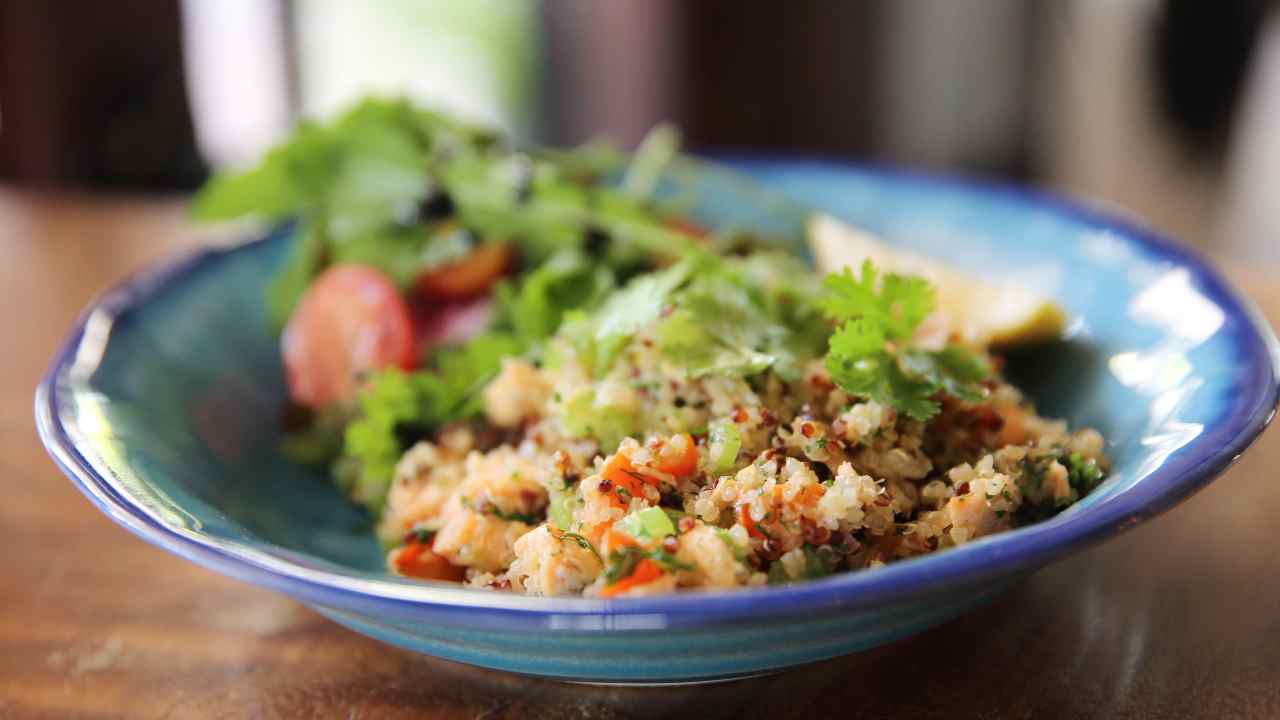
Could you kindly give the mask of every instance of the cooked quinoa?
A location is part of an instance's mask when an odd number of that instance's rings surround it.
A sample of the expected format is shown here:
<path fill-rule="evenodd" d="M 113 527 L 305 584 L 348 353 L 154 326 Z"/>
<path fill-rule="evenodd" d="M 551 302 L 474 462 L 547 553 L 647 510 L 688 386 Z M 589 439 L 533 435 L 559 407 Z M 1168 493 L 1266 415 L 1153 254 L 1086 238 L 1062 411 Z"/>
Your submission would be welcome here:
<path fill-rule="evenodd" d="M 838 572 L 863 570 L 911 556 L 942 550 L 1053 515 L 1097 486 L 1107 466 L 1103 438 L 1094 429 L 1069 430 L 1065 422 L 1039 416 L 1024 395 L 993 371 L 960 398 L 943 390 L 931 395 L 934 408 L 923 421 L 869 396 L 844 390 L 832 377 L 830 359 L 798 357 L 785 371 L 777 362 L 760 372 L 691 372 L 689 361 L 673 361 L 668 320 L 683 302 L 677 298 L 632 328 L 601 368 L 598 346 L 585 346 L 570 332 L 553 336 L 538 360 L 510 356 L 482 392 L 483 420 L 453 424 L 411 447 L 398 463 L 381 520 L 380 536 L 391 545 L 387 566 L 404 575 L 439 578 L 445 566 L 471 586 L 540 595 L 643 596 L 695 588 L 729 588 L 812 579 Z"/>
<path fill-rule="evenodd" d="M 296 219 L 296 237 L 267 289 L 266 316 L 281 333 L 281 358 L 290 402 L 282 451 L 296 461 L 326 469 L 341 492 L 376 518 L 392 572 L 536 595 L 628 596 L 806 580 L 941 550 L 1054 515 L 1094 489 L 1108 470 L 1101 435 L 1041 416 L 1000 374 L 1000 356 L 980 343 L 1054 332 L 1061 311 L 1038 306 L 1027 328 L 1009 319 L 1029 297 L 1001 284 L 997 292 L 909 255 L 899 255 L 829 218 L 810 216 L 805 226 L 818 260 L 834 266 L 866 257 L 862 266 L 820 276 L 798 257 L 795 240 L 688 214 L 703 172 L 678 159 L 677 132 L 659 126 L 628 156 L 594 145 L 575 150 L 524 150 L 493 132 L 399 100 L 369 98 L 325 124 L 309 123 L 250 170 L 217 176 L 193 202 L 200 219 Z M 874 260 L 934 277 L 880 273 Z"/>

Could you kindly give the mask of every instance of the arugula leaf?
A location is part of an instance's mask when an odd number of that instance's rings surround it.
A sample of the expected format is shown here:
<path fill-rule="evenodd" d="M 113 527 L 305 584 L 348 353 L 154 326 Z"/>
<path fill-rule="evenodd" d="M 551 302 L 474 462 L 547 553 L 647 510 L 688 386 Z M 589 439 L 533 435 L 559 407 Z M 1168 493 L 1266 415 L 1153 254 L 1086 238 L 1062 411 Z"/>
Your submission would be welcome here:
<path fill-rule="evenodd" d="M 951 345 L 935 352 L 910 348 L 909 342 L 917 327 L 932 310 L 936 301 L 933 289 L 923 279 L 890 273 L 881 278 L 871 262 L 865 261 L 857 278 L 847 267 L 841 274 L 829 274 L 823 282 L 829 294 L 819 302 L 830 318 L 842 323 L 830 337 L 824 363 L 833 381 L 847 392 L 875 400 L 919 421 L 928 420 L 940 410 L 940 404 L 932 398 L 940 392 L 969 401 L 982 400 L 987 390 L 980 383 L 990 375 L 991 369 L 983 357 L 958 345 Z"/>

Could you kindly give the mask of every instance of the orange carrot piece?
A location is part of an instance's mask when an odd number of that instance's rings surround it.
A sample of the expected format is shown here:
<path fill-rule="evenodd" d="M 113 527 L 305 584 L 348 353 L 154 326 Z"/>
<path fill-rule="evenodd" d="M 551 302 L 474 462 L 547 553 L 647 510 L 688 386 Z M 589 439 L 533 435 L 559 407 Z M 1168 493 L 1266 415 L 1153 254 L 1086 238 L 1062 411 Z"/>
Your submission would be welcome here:
<path fill-rule="evenodd" d="M 744 504 L 739 507 L 739 520 L 750 536 L 758 538 L 766 538 L 765 534 L 758 529 L 754 520 L 751 518 L 748 505 Z"/>
<path fill-rule="evenodd" d="M 659 454 L 656 466 L 658 470 L 676 477 L 684 477 L 692 474 L 696 471 L 699 457 L 698 449 L 691 435 L 687 433 L 682 433 L 672 437 L 670 441 L 665 444 Z"/>
<path fill-rule="evenodd" d="M 393 561 L 396 571 L 408 577 L 459 582 L 465 578 L 465 568 L 453 565 L 445 558 L 433 552 L 428 545 L 414 542 L 406 545 L 398 551 Z"/>
<path fill-rule="evenodd" d="M 634 587 L 652 582 L 662 577 L 663 573 L 657 563 L 650 559 L 644 559 L 639 562 L 632 574 L 602 589 L 601 597 L 613 597 Z"/>

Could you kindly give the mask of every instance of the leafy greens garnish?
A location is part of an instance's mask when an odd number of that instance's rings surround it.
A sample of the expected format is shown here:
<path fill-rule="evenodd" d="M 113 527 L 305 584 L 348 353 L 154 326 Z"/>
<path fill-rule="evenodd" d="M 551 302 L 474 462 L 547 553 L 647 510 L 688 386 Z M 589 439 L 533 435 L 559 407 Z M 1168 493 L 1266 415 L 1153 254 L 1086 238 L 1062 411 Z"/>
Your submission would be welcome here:
<path fill-rule="evenodd" d="M 980 400 L 987 393 L 981 382 L 989 376 L 990 368 L 982 356 L 956 344 L 934 352 L 910 347 L 912 335 L 937 304 L 933 288 L 923 278 L 887 273 L 882 276 L 868 259 L 856 277 L 849 268 L 825 278 L 823 284 L 827 292 L 819 304 L 830 319 L 840 324 L 830 339 L 825 364 L 833 382 L 851 394 L 869 398 L 893 408 L 916 420 L 925 421 L 941 410 L 935 396 L 940 392 L 967 400 Z"/>
<path fill-rule="evenodd" d="M 533 267 L 564 250 L 587 251 L 591 234 L 604 235 L 596 264 L 624 277 L 648 269 L 656 258 L 676 259 L 690 247 L 689 237 L 668 227 L 650 201 L 657 177 L 674 155 L 676 135 L 659 127 L 628 166 L 625 156 L 591 147 L 579 152 L 520 153 L 489 130 L 464 125 L 401 100 L 368 99 L 328 123 L 303 122 L 286 142 L 271 150 L 257 167 L 241 172 L 218 173 L 195 198 L 190 212 L 198 220 L 210 221 L 249 217 L 273 222 L 295 217 L 297 240 L 268 290 L 268 315 L 275 328 L 280 330 L 309 282 L 329 264 L 347 262 L 372 265 L 405 288 L 423 272 L 468 249 L 459 245 L 459 227 L 480 242 L 515 242 L 525 267 Z M 625 170 L 625 188 L 599 182 L 601 175 Z"/>
<path fill-rule="evenodd" d="M 447 422 L 476 415 L 480 409 L 479 391 L 498 369 L 502 358 L 519 354 L 522 346 L 513 336 L 492 332 L 478 336 L 462 346 L 440 350 L 433 357 L 434 370 L 407 373 L 393 368 L 372 374 L 359 396 L 357 416 L 347 426 L 343 437 L 342 456 L 335 465 L 335 479 L 351 496 L 374 512 L 381 509 L 394 474 L 395 465 L 407 447 L 403 437 L 424 435 L 431 429 Z"/>

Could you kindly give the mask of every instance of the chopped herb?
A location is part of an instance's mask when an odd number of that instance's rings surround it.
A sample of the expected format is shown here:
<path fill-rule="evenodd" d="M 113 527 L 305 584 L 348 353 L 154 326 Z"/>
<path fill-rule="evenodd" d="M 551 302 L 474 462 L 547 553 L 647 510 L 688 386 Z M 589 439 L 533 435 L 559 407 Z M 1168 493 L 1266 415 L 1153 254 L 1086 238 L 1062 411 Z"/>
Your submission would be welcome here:
<path fill-rule="evenodd" d="M 1064 462 L 1068 469 L 1070 486 L 1081 496 L 1088 494 L 1101 483 L 1105 474 L 1095 459 L 1085 459 L 1078 453 L 1071 453 Z"/>
<path fill-rule="evenodd" d="M 637 564 L 645 557 L 645 553 L 637 548 L 626 548 L 622 550 L 615 550 L 610 553 L 604 574 L 606 584 L 611 585 L 631 575 L 634 571 Z"/>
<path fill-rule="evenodd" d="M 583 536 L 577 533 L 566 532 L 561 534 L 561 541 L 572 541 L 584 549 L 589 550 L 599 560 L 603 561 L 595 547 Z"/>
<path fill-rule="evenodd" d="M 520 522 L 531 525 L 536 524 L 539 519 L 536 515 L 514 512 L 504 512 L 495 505 L 491 503 L 486 503 L 481 510 L 481 513 L 493 516 L 508 522 Z"/>
<path fill-rule="evenodd" d="M 649 552 L 648 557 L 656 562 L 666 570 L 678 570 L 689 571 L 694 569 L 693 566 L 680 560 L 670 553 L 661 549 L 656 549 Z"/>
<path fill-rule="evenodd" d="M 666 571 L 693 570 L 693 566 L 678 559 L 673 555 L 660 548 L 648 551 L 635 547 L 628 547 L 623 549 L 612 551 L 609 556 L 604 575 L 607 584 L 611 585 L 631 575 L 641 560 L 648 559 L 652 560 Z"/>

